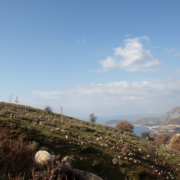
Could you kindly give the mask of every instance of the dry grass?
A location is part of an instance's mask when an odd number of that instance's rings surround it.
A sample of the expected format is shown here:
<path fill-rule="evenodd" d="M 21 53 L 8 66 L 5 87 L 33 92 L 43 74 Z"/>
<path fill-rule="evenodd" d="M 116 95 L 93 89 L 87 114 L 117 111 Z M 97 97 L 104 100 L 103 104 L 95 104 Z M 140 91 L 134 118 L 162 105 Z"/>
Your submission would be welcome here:
<path fill-rule="evenodd" d="M 6 128 L 0 130 L 0 168 L 1 172 L 5 175 L 11 174 L 13 177 L 18 174 L 22 173 L 24 174 L 25 173 L 27 178 L 29 178 L 31 175 L 31 170 L 34 166 L 34 156 L 35 152 L 28 148 L 27 143 L 25 143 L 22 136 L 17 140 L 15 139 L 11 139 L 10 136 L 8 136 Z"/>

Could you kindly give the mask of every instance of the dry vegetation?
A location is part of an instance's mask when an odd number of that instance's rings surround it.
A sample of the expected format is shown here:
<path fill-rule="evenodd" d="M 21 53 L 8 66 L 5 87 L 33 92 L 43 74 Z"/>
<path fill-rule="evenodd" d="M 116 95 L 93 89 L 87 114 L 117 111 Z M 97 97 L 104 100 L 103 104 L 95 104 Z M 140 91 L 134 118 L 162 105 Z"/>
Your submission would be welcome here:
<path fill-rule="evenodd" d="M 180 151 L 180 134 L 176 134 L 178 135 L 174 135 L 170 142 L 170 148 Z"/>
<path fill-rule="evenodd" d="M 85 170 L 93 173 L 102 178 L 117 180 L 122 179 L 135 180 L 158 179 L 163 180 L 168 178 L 180 179 L 180 155 L 179 151 L 169 149 L 169 146 L 161 146 L 160 142 L 158 146 L 155 142 L 147 140 L 132 133 L 101 125 L 81 120 L 63 115 L 63 130 L 62 132 L 60 120 L 62 115 L 55 113 L 49 113 L 46 111 L 26 106 L 0 102 L 0 128 L 1 133 L 0 146 L 0 179 L 23 179 L 25 172 L 25 178 L 28 178 L 36 180 L 46 179 L 48 180 L 64 174 L 64 176 L 60 179 L 67 178 L 67 171 L 58 166 L 50 172 L 44 172 L 44 174 L 35 169 L 33 162 L 34 153 L 40 149 L 44 149 L 50 152 L 54 151 L 58 158 L 56 164 L 65 156 L 69 155 L 75 157 L 75 169 Z M 9 150 L 2 149 L 6 147 Z M 11 164 L 9 159 L 13 160 Z"/>

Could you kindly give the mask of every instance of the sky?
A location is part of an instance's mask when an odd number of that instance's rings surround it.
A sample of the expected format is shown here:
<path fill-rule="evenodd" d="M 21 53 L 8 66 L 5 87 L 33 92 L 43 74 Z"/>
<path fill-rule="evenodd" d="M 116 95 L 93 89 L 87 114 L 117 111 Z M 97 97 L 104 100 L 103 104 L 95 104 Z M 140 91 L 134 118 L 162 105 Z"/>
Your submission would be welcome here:
<path fill-rule="evenodd" d="M 132 121 L 142 117 L 156 117 L 171 109 L 180 105 L 180 25 L 179 21 L 180 13 L 180 0 L 171 1 L 165 0 L 154 1 L 135 0 L 93 0 L 89 1 L 79 0 L 71 0 L 67 1 L 57 0 L 52 1 L 44 0 L 32 1 L 22 0 L 15 0 L 4 1 L 0 0 L 0 101 L 9 102 L 9 97 L 12 93 L 12 103 L 18 97 L 20 104 L 34 107 L 44 109 L 47 105 L 52 107 L 53 111 L 59 113 L 61 105 L 63 109 L 63 114 L 73 117 L 89 121 L 89 113 L 94 113 L 97 117 L 97 123 L 103 123 L 108 120 L 118 119 Z"/>

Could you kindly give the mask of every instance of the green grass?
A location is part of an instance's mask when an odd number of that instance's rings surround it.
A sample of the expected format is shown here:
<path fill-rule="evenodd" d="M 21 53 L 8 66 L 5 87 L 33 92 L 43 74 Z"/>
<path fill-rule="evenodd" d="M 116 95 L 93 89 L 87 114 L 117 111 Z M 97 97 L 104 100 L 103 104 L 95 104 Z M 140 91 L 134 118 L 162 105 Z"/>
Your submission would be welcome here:
<path fill-rule="evenodd" d="M 56 155 L 60 154 L 60 157 L 69 155 L 73 155 L 76 161 L 74 168 L 91 172 L 103 178 L 116 180 L 128 178 L 129 179 L 147 179 L 148 177 L 151 179 L 161 179 L 150 167 L 155 164 L 154 159 L 150 159 L 146 158 L 146 150 L 147 146 L 151 146 L 152 142 L 147 143 L 146 139 L 140 138 L 140 141 L 136 135 L 118 130 L 110 127 L 92 123 L 75 118 L 63 115 L 63 126 L 64 132 L 55 131 L 51 133 L 52 126 L 55 127 L 61 128 L 61 115 L 57 113 L 49 114 L 43 110 L 31 107 L 20 105 L 6 103 L 0 102 L 0 114 L 4 114 L 5 117 L 0 116 L 0 124 L 1 128 L 8 127 L 9 131 L 13 138 L 18 138 L 20 134 L 24 134 L 26 141 L 35 141 L 39 143 L 41 147 L 46 147 L 49 152 L 54 151 Z M 158 160 L 159 170 L 171 172 L 174 177 L 178 177 L 178 173 L 173 170 L 180 167 L 180 156 L 179 152 L 160 148 L 158 151 L 159 155 Z M 136 163 L 122 159 L 120 164 L 112 164 L 112 158 L 118 158 L 119 155 L 123 156 L 124 152 L 132 153 L 128 157 L 140 162 L 141 163 Z M 84 139 L 88 139 L 91 141 L 96 142 L 96 144 L 87 144 Z M 33 125 L 34 122 L 41 122 L 45 123 L 43 126 L 37 125 Z M 172 158 L 166 159 L 166 156 L 161 155 L 170 153 Z M 120 148 L 116 151 L 110 148 L 114 146 Z M 10 113 L 14 113 L 16 117 L 10 118 Z M 108 147 L 100 147 L 101 144 L 108 144 Z M 80 136 L 85 138 L 82 140 L 74 136 Z M 102 140 L 96 141 L 97 137 L 102 137 Z M 18 126 L 16 127 L 11 126 L 11 123 L 15 124 Z M 67 140 L 65 137 L 66 133 L 69 137 Z M 83 141 L 84 145 L 77 145 Z M 163 161 L 166 161 L 166 165 L 162 165 Z M 109 140 L 111 143 L 106 142 L 105 138 Z M 143 150 L 140 153 L 139 148 Z"/>

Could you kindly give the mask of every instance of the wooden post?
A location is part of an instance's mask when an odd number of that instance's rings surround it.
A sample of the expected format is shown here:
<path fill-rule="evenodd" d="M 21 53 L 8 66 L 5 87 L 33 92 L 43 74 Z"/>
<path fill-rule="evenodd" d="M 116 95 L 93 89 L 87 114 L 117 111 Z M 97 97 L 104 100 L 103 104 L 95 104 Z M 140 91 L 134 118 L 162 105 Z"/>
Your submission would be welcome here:
<path fill-rule="evenodd" d="M 12 101 L 12 93 L 10 99 L 10 105 Z"/>
<path fill-rule="evenodd" d="M 62 126 L 62 106 L 61 109 L 61 129 L 63 129 Z"/>

